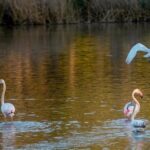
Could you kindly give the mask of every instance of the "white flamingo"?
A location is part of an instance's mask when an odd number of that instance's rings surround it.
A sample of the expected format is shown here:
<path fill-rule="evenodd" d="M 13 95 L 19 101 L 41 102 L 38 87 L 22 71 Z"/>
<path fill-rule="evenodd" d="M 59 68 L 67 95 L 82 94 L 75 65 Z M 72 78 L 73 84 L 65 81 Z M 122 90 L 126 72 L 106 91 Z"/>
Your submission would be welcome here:
<path fill-rule="evenodd" d="M 137 52 L 141 51 L 142 52 L 146 52 L 147 54 L 143 56 L 146 58 L 150 57 L 150 49 L 148 48 L 144 45 L 140 43 L 138 43 L 134 45 L 129 52 L 127 57 L 126 60 L 127 65 L 128 64 L 132 63 L 131 62 L 135 57 L 137 53 Z"/>
<path fill-rule="evenodd" d="M 8 117 L 10 117 L 12 120 L 15 112 L 15 108 L 13 104 L 9 103 L 5 103 L 4 101 L 6 89 L 6 85 L 4 80 L 2 79 L 0 79 L 0 84 L 3 84 L 3 89 L 1 97 L 1 110 L 5 118 Z"/>
<path fill-rule="evenodd" d="M 130 120 L 131 120 L 131 125 L 134 127 L 145 128 L 145 126 L 146 126 L 144 121 L 142 120 L 135 120 L 135 118 L 137 114 L 140 110 L 140 104 L 135 96 L 136 96 L 136 95 L 141 97 L 142 99 L 143 97 L 143 93 L 138 89 L 134 89 L 132 93 L 132 99 L 133 99 L 132 101 L 127 103 L 124 107 L 124 111 L 123 111 L 125 116 Z"/>

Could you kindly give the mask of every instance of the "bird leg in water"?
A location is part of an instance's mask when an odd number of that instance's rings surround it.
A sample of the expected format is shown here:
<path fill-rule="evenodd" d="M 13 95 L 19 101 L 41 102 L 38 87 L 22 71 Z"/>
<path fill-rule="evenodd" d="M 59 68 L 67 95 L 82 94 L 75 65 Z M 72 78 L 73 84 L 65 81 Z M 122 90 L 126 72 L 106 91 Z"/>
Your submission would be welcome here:
<path fill-rule="evenodd" d="M 7 122 L 6 116 L 4 116 L 4 122 Z"/>
<path fill-rule="evenodd" d="M 13 121 L 13 117 L 11 117 L 11 121 Z"/>

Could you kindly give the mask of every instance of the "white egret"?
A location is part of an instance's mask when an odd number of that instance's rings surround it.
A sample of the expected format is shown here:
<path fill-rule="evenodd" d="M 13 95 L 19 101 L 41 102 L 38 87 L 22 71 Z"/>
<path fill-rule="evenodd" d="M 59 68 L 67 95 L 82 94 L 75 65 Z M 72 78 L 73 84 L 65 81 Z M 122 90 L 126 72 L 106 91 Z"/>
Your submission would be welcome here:
<path fill-rule="evenodd" d="M 129 52 L 127 57 L 126 60 L 127 65 L 128 64 L 132 63 L 131 62 L 135 57 L 138 51 L 139 53 L 141 51 L 142 52 L 146 52 L 147 54 L 143 56 L 146 58 L 150 57 L 150 49 L 148 48 L 144 45 L 140 43 L 138 43 L 134 45 Z"/>

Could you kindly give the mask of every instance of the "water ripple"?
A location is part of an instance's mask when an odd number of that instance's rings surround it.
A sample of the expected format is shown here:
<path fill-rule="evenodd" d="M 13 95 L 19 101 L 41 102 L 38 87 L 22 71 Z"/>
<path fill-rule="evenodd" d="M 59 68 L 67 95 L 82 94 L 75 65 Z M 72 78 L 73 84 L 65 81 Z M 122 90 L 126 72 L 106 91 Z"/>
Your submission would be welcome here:
<path fill-rule="evenodd" d="M 143 142 L 150 141 L 150 130 L 146 130 L 145 132 L 139 133 L 135 133 L 131 131 L 125 119 L 119 119 L 117 120 L 103 122 L 105 123 L 101 126 L 93 126 L 93 129 L 92 127 L 91 131 L 79 133 L 79 132 L 74 133 L 68 137 L 61 138 L 55 141 L 56 142 L 50 141 L 51 142 L 42 141 L 38 143 L 34 144 L 27 145 L 24 147 L 20 149 L 39 149 L 43 148 L 48 149 L 66 149 L 79 148 L 84 147 L 84 148 L 94 144 L 96 144 L 104 146 L 111 146 L 109 141 L 115 139 L 119 138 L 120 139 L 128 139 L 131 143 L 132 147 L 136 142 L 136 144 L 139 142 Z"/>
<path fill-rule="evenodd" d="M 8 129 L 12 129 L 13 128 L 15 132 L 15 133 L 30 132 L 44 132 L 48 133 L 53 131 L 53 129 L 51 127 L 51 123 L 47 122 L 39 122 L 25 121 L 26 122 L 19 121 L 16 121 L 12 122 L 8 122 L 0 123 L 0 132 L 3 132 Z"/>

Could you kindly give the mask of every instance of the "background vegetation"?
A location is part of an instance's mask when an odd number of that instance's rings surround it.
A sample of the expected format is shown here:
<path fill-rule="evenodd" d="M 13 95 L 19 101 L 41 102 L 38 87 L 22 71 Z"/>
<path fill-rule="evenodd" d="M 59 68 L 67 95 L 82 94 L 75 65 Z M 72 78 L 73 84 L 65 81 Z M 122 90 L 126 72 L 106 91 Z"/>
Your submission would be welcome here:
<path fill-rule="evenodd" d="M 89 22 L 87 23 L 96 22 L 126 22 L 149 21 L 150 19 L 150 1 L 148 0 L 1 0 L 0 3 L 0 24 L 10 25 L 19 24 L 53 24 L 58 23 L 56 24 L 64 23 L 62 24 L 72 23 L 76 23 Z"/>

